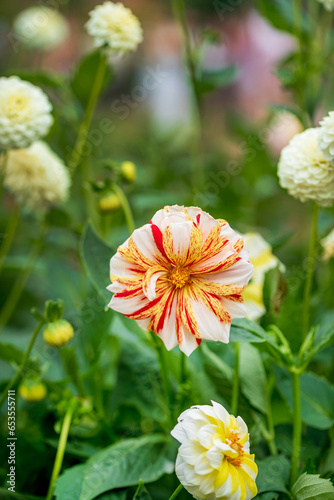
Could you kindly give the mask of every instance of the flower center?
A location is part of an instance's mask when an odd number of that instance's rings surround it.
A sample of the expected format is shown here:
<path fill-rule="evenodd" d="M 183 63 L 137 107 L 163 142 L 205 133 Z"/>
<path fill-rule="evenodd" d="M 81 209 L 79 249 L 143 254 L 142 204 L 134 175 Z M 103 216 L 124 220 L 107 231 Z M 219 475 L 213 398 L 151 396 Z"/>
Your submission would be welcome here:
<path fill-rule="evenodd" d="M 23 115 L 25 116 L 30 112 L 29 99 L 25 96 L 21 94 L 18 93 L 11 96 L 10 97 L 7 102 L 7 116 L 12 117 L 10 118 L 20 117 L 18 116 Z"/>
<path fill-rule="evenodd" d="M 172 285 L 176 288 L 181 288 L 188 284 L 190 281 L 190 272 L 188 268 L 180 267 L 173 267 L 170 272 L 168 276 L 168 278 Z"/>
<path fill-rule="evenodd" d="M 239 439 L 239 435 L 233 431 L 226 440 L 226 444 L 228 444 L 234 451 L 238 453 L 238 457 L 232 457 L 226 456 L 227 460 L 233 465 L 237 467 L 240 467 L 242 463 L 242 459 L 244 454 L 243 446 L 240 444 Z"/>

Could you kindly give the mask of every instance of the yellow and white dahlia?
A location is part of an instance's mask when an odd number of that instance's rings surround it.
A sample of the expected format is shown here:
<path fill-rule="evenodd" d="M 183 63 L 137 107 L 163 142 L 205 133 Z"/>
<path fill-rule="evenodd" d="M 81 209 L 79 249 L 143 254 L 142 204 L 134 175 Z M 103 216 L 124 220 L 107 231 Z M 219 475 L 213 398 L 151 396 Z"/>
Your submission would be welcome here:
<path fill-rule="evenodd" d="M 334 111 L 332 111 L 320 122 L 319 139 L 319 149 L 323 154 L 325 158 L 328 162 L 333 162 L 334 158 Z"/>
<path fill-rule="evenodd" d="M 29 211 L 33 212 L 47 209 L 49 206 L 58 204 L 66 200 L 69 192 L 70 182 L 70 176 L 63 162 L 50 148 L 47 144 L 41 141 L 37 141 L 26 149 L 13 150 L 9 152 L 4 174 L 4 184 L 7 189 L 13 193 L 19 204 Z"/>
<path fill-rule="evenodd" d="M 249 258 L 254 267 L 254 272 L 251 281 L 244 291 L 243 295 L 247 311 L 247 317 L 253 320 L 259 319 L 265 312 L 265 307 L 263 301 L 263 290 L 266 272 L 277 267 L 284 271 L 284 267 L 277 257 L 273 255 L 271 245 L 258 233 L 250 232 L 243 235 L 245 246 L 249 253 Z"/>
<path fill-rule="evenodd" d="M 322 206 L 331 206 L 334 198 L 334 166 L 326 160 L 322 151 L 319 151 L 319 128 L 311 128 L 293 137 L 289 144 L 282 150 L 278 166 L 278 176 L 280 181 L 280 185 L 288 190 L 289 194 L 303 202 L 311 200 Z"/>
<path fill-rule="evenodd" d="M 171 206 L 158 211 L 149 223 L 136 230 L 111 259 L 110 264 L 110 278 L 113 284 L 107 288 L 114 293 L 109 307 L 138 322 L 141 327 L 158 334 L 169 351 L 178 345 L 187 356 L 205 339 L 228 343 L 231 319 L 246 316 L 246 310 L 243 302 L 242 293 L 253 273 L 253 265 L 249 262 L 242 238 L 223 220 L 216 220 L 199 208 L 190 207 Z"/>
<path fill-rule="evenodd" d="M 328 260 L 334 257 L 334 229 L 332 229 L 332 230 L 326 237 L 321 240 L 321 244 L 323 248 L 324 252 L 323 253 L 323 259 L 327 261 Z"/>
<path fill-rule="evenodd" d="M 52 106 L 46 94 L 38 87 L 15 76 L 7 77 L 0 77 L 0 149 L 5 150 L 26 148 L 47 134 L 53 122 L 53 118 L 51 114 Z"/>
<path fill-rule="evenodd" d="M 236 418 L 228 413 L 222 405 L 212 401 L 212 406 L 206 405 L 192 407 L 181 414 L 178 419 L 178 423 L 170 433 L 180 444 L 176 461 L 176 475 L 183 486 L 195 499 L 216 500 L 249 500 L 256 496 L 257 492 L 256 480 L 258 469 L 254 459 L 254 455 L 250 454 L 249 436 L 247 426 L 241 417 Z"/>
<path fill-rule="evenodd" d="M 94 38 L 94 43 L 96 47 L 104 47 L 113 53 L 123 54 L 131 51 L 135 51 L 143 39 L 143 32 L 140 22 L 130 9 L 125 7 L 122 3 L 115 3 L 110 1 L 106 1 L 101 5 L 95 7 L 89 14 L 90 18 L 85 26 L 89 35 Z"/>
<path fill-rule="evenodd" d="M 20 12 L 15 19 L 13 25 L 13 31 L 16 38 L 23 45 L 30 49 L 37 49 L 45 51 L 51 50 L 62 44 L 69 34 L 69 26 L 66 18 L 55 9 L 40 5 L 27 8 Z"/>

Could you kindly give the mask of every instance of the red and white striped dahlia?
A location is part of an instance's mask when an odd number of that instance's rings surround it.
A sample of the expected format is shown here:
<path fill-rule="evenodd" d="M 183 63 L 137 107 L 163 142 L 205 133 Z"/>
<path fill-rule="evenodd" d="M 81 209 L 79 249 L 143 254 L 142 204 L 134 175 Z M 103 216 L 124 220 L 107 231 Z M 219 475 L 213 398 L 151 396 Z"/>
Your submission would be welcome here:
<path fill-rule="evenodd" d="M 136 230 L 111 259 L 110 264 L 110 279 L 114 283 L 107 288 L 114 293 L 109 307 L 136 321 L 144 329 L 155 332 L 161 339 L 169 351 L 178 344 L 181 350 L 188 356 L 205 339 L 228 343 L 231 319 L 245 316 L 246 312 L 241 294 L 253 274 L 253 266 L 248 260 L 248 254 L 244 247 L 243 240 L 224 220 L 216 220 L 199 208 L 171 206 L 158 211 L 149 223 Z"/>

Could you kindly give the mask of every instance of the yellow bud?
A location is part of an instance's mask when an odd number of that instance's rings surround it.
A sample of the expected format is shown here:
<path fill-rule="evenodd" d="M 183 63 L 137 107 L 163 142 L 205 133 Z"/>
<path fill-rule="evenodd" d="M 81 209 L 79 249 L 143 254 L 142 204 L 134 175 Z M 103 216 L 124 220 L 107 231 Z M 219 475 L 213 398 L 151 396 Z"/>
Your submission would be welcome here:
<path fill-rule="evenodd" d="M 100 199 L 98 205 L 99 209 L 102 214 L 106 214 L 114 212 L 118 210 L 121 206 L 121 202 L 117 194 L 113 193 L 110 193 Z"/>
<path fill-rule="evenodd" d="M 42 401 L 46 397 L 47 393 L 47 389 L 44 383 L 40 382 L 27 381 L 20 384 L 18 391 L 21 398 L 27 402 L 32 403 Z"/>
<path fill-rule="evenodd" d="M 73 337 L 74 333 L 72 325 L 68 321 L 64 320 L 60 320 L 50 323 L 49 322 L 44 330 L 43 336 L 46 343 L 53 347 L 60 347 L 68 343 Z"/>
<path fill-rule="evenodd" d="M 137 174 L 136 165 L 132 162 L 126 161 L 121 164 L 121 173 L 123 177 L 127 182 L 132 183 L 136 180 Z"/>

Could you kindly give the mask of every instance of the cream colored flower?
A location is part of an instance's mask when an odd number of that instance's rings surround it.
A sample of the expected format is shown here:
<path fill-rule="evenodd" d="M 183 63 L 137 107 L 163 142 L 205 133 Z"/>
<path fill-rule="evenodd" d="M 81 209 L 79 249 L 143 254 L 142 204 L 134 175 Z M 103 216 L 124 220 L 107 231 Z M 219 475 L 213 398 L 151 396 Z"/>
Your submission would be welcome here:
<path fill-rule="evenodd" d="M 110 277 L 113 284 L 107 288 L 114 294 L 109 307 L 138 322 L 140 326 L 157 334 L 169 351 L 178 345 L 188 357 L 204 339 L 228 343 L 232 318 L 244 317 L 246 313 L 242 293 L 253 272 L 253 266 L 248 260 L 248 254 L 242 239 L 229 225 L 225 220 L 216 220 L 207 213 L 196 207 L 170 206 L 158 211 L 149 223 L 134 231 L 131 237 L 120 247 L 110 262 Z"/>
<path fill-rule="evenodd" d="M 30 49 L 37 49 L 45 51 L 51 50 L 63 43 L 69 33 L 69 26 L 66 18 L 54 9 L 41 5 L 28 8 L 20 12 L 14 21 L 13 28 L 14 34 L 19 42 Z"/>
<path fill-rule="evenodd" d="M 286 147 L 282 150 L 278 166 L 278 176 L 280 181 L 280 185 L 288 190 L 289 194 L 303 202 L 311 200 L 322 206 L 331 206 L 334 198 L 334 166 L 329 163 L 325 158 L 322 152 L 318 150 L 319 142 L 319 128 L 310 128 L 295 136 Z"/>
<path fill-rule="evenodd" d="M 4 150 L 26 148 L 47 134 L 53 122 L 53 118 L 51 114 L 52 106 L 46 94 L 38 87 L 15 76 L 8 77 L 0 77 L 0 149 Z"/>
<path fill-rule="evenodd" d="M 143 32 L 139 21 L 130 9 L 126 8 L 122 3 L 115 3 L 108 1 L 96 7 L 89 13 L 90 18 L 85 26 L 89 34 L 94 38 L 95 47 L 106 47 L 113 53 L 123 54 L 131 51 L 135 51 L 143 39 Z"/>
<path fill-rule="evenodd" d="M 334 9 L 334 0 L 318 0 L 320 4 L 321 2 L 327 11 L 333 11 Z"/>
<path fill-rule="evenodd" d="M 320 122 L 319 139 L 319 149 L 323 154 L 325 158 L 328 162 L 333 162 L 334 158 L 334 111 L 330 111 L 328 116 L 327 116 Z"/>
<path fill-rule="evenodd" d="M 45 209 L 52 205 L 58 204 L 66 200 L 70 185 L 70 178 L 67 170 L 61 159 L 52 151 L 46 143 L 38 141 L 26 149 L 14 150 L 9 152 L 4 177 L 4 184 L 7 189 L 12 192 L 17 199 L 18 203 L 28 210 L 33 212 Z"/>
<path fill-rule="evenodd" d="M 265 307 L 263 301 L 263 290 L 266 272 L 276 267 L 279 267 L 281 271 L 284 271 L 284 267 L 277 257 L 272 254 L 272 248 L 270 245 L 259 233 L 250 232 L 243 235 L 245 247 L 246 247 L 249 253 L 249 258 L 254 267 L 254 272 L 251 281 L 244 291 L 243 296 L 247 310 L 247 316 L 249 319 L 256 320 L 260 318 L 265 312 Z"/>
<path fill-rule="evenodd" d="M 178 423 L 171 432 L 172 436 L 181 443 L 176 460 L 176 475 L 183 486 L 195 499 L 216 500 L 249 500 L 256 496 L 257 492 L 256 480 L 258 469 L 254 459 L 254 455 L 250 455 L 248 428 L 241 417 L 236 418 L 228 413 L 222 405 L 212 401 L 212 405 L 195 406 L 182 413 L 178 419 Z"/>
<path fill-rule="evenodd" d="M 332 229 L 332 230 L 326 237 L 321 240 L 321 244 L 323 248 L 324 252 L 323 253 L 323 258 L 324 260 L 328 260 L 334 257 L 334 229 Z"/>

